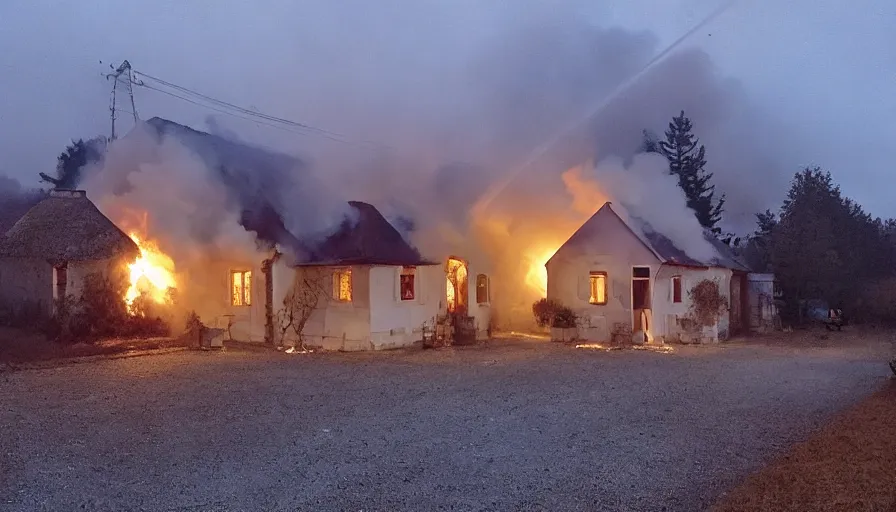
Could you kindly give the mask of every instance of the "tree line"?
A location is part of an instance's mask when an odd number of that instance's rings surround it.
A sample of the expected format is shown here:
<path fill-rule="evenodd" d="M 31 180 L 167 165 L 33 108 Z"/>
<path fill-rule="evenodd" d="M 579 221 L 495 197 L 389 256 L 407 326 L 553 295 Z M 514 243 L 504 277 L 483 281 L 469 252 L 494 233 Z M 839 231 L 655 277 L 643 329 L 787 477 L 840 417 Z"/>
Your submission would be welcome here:
<path fill-rule="evenodd" d="M 856 321 L 896 322 L 896 219 L 873 218 L 856 201 L 844 196 L 829 172 L 819 167 L 808 167 L 795 173 L 783 203 L 777 211 L 768 210 L 757 214 L 755 230 L 742 237 L 722 232 L 719 225 L 724 214 L 725 195 L 717 197 L 711 173 L 706 171 L 706 151 L 693 132 L 693 125 L 683 111 L 669 123 L 662 140 L 645 129 L 640 151 L 663 154 L 669 162 L 669 173 L 675 176 L 700 224 L 732 247 L 754 271 L 774 273 L 782 296 L 781 318 L 792 322 L 801 320 L 803 309 L 808 300 L 823 300 L 831 307 L 840 308 Z"/>

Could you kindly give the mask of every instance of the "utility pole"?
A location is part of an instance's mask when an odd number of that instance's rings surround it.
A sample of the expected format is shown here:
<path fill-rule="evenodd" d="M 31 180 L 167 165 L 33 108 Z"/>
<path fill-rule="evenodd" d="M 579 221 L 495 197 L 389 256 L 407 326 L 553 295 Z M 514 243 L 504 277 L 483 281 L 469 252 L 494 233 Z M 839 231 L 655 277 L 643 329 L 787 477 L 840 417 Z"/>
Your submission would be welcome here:
<path fill-rule="evenodd" d="M 131 65 L 127 60 L 124 60 L 118 68 L 114 68 L 111 64 L 110 66 L 114 71 L 105 75 L 107 80 L 113 78 L 113 86 L 111 96 L 111 103 L 110 107 L 111 113 L 111 140 L 116 140 L 116 130 L 115 125 L 116 121 L 117 99 L 117 85 L 124 75 L 124 83 L 130 98 L 132 108 L 131 112 L 133 116 L 135 124 L 139 121 L 133 91 L 134 80 Z"/>

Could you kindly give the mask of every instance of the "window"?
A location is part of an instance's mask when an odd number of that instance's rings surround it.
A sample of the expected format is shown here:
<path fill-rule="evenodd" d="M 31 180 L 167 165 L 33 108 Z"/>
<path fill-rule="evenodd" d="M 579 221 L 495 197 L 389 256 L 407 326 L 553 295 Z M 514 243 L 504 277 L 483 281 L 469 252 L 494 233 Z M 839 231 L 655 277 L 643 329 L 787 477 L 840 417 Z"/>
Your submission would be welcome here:
<path fill-rule="evenodd" d="M 400 278 L 400 299 L 403 301 L 411 301 L 415 299 L 415 267 L 402 267 Z"/>
<path fill-rule="evenodd" d="M 342 302 L 352 302 L 352 272 L 350 268 L 333 271 L 333 296 L 334 300 Z"/>
<path fill-rule="evenodd" d="M 638 279 L 650 279 L 650 267 L 633 267 L 632 277 Z"/>
<path fill-rule="evenodd" d="M 489 283 L 488 276 L 484 274 L 478 274 L 476 278 L 476 298 L 478 304 L 485 304 L 489 303 L 490 299 L 489 290 Z"/>
<path fill-rule="evenodd" d="M 596 305 L 605 305 L 607 302 L 608 293 L 607 276 L 607 272 L 590 272 L 590 296 L 589 303 Z"/>
<path fill-rule="evenodd" d="M 681 276 L 673 276 L 671 279 L 672 301 L 674 303 L 682 303 L 682 280 Z"/>
<path fill-rule="evenodd" d="M 252 271 L 231 271 L 231 306 L 251 306 L 252 275 Z"/>

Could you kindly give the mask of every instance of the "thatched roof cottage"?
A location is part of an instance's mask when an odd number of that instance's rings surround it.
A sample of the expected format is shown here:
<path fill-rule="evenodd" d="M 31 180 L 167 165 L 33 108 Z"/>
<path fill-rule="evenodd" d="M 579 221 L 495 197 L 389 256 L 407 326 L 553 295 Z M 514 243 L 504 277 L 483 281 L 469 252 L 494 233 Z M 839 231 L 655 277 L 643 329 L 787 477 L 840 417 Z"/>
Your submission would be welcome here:
<path fill-rule="evenodd" d="M 124 270 L 123 265 L 136 259 L 139 254 L 138 246 L 95 206 L 86 196 L 85 191 L 69 191 L 59 190 L 50 192 L 48 196 L 30 209 L 5 233 L 0 236 L 0 305 L 16 311 L 28 307 L 47 315 L 52 313 L 55 300 L 66 295 L 79 296 L 85 276 L 92 273 L 110 274 Z"/>

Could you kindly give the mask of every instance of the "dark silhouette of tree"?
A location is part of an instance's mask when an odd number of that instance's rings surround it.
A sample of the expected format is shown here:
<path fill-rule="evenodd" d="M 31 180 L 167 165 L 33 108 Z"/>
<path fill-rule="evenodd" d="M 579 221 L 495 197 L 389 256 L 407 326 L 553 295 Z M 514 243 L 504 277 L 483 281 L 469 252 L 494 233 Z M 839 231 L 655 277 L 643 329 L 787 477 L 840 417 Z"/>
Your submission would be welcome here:
<path fill-rule="evenodd" d="M 716 234 L 720 234 L 720 230 L 717 226 L 722 216 L 725 196 L 715 199 L 715 187 L 711 183 L 713 174 L 705 171 L 705 147 L 699 143 L 699 139 L 692 133 L 693 128 L 690 120 L 682 110 L 679 116 L 674 117 L 665 133 L 665 140 L 659 142 L 659 149 L 669 162 L 670 173 L 677 176 L 679 184 L 686 195 L 688 207 L 693 209 L 700 224 Z"/>
<path fill-rule="evenodd" d="M 39 173 L 42 182 L 48 183 L 57 189 L 75 189 L 81 181 L 83 170 L 85 166 L 101 161 L 105 151 L 105 139 L 97 137 L 86 141 L 82 139 L 72 142 L 57 158 L 56 176 L 52 177 L 44 173 Z"/>

